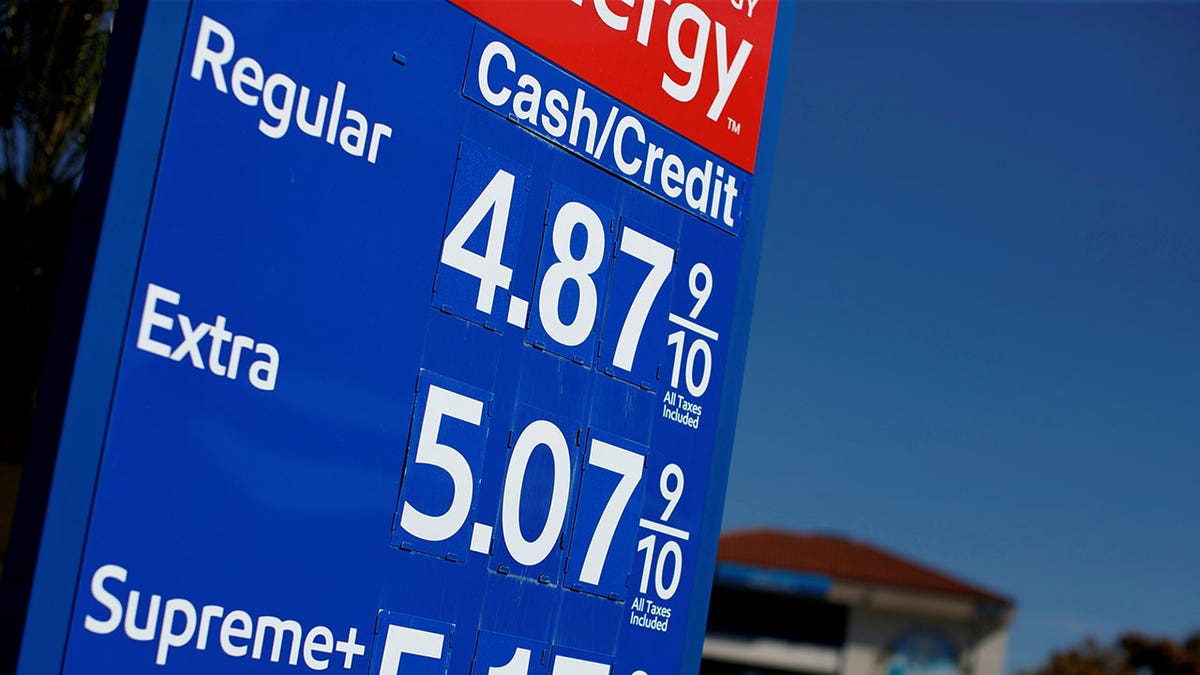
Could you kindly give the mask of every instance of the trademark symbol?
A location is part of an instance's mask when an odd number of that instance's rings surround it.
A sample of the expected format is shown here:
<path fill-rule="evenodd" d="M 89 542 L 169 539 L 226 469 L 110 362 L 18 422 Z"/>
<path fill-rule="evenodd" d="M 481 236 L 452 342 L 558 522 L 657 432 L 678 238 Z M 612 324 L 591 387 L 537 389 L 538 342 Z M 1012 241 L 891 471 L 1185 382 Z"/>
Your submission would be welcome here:
<path fill-rule="evenodd" d="M 727 128 L 735 134 L 740 135 L 741 127 L 741 123 L 732 118 L 728 116 L 727 121 Z"/>

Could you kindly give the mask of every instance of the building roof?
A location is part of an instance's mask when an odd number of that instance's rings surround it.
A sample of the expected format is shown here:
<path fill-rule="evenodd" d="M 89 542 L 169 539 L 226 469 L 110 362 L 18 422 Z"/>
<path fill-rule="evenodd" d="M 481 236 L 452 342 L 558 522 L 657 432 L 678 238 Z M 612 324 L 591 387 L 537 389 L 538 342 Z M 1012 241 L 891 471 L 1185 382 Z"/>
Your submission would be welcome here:
<path fill-rule="evenodd" d="M 857 582 L 952 595 L 1011 606 L 1011 600 L 999 594 L 868 544 L 830 535 L 818 534 L 801 534 L 768 529 L 756 529 L 726 533 L 720 538 L 717 561 L 811 574 L 826 575 L 837 581 Z"/>

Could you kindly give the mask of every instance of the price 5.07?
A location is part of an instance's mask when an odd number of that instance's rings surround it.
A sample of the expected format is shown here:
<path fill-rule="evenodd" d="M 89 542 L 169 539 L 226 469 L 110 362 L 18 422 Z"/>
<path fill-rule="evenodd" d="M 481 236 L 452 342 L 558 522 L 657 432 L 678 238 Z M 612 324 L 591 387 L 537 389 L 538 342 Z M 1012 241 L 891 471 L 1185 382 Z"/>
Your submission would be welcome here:
<path fill-rule="evenodd" d="M 588 432 L 584 449 L 576 446 L 576 429 L 564 430 L 556 420 L 533 416 L 513 431 L 498 509 L 479 508 L 477 499 L 490 423 L 490 394 L 432 373 L 422 372 L 392 540 L 396 545 L 455 560 L 472 552 L 490 555 L 536 572 L 536 579 L 550 583 L 566 582 L 577 588 L 607 596 L 622 596 L 637 534 L 636 514 L 641 508 L 646 449 L 595 430 Z M 570 541 L 565 566 L 556 563 L 560 543 Z"/>

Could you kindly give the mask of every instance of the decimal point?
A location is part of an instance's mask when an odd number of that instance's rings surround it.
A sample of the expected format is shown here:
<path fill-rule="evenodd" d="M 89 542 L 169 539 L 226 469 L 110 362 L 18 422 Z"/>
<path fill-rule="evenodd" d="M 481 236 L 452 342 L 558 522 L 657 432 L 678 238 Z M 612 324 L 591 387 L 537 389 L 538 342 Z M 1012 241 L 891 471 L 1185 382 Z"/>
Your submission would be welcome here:
<path fill-rule="evenodd" d="M 492 526 L 479 523 L 474 523 L 469 547 L 471 551 L 484 554 L 489 554 L 491 541 L 493 530 Z"/>
<path fill-rule="evenodd" d="M 507 322 L 512 325 L 520 327 L 524 327 L 528 313 L 529 305 L 528 301 L 517 297 L 511 297 L 507 317 Z"/>

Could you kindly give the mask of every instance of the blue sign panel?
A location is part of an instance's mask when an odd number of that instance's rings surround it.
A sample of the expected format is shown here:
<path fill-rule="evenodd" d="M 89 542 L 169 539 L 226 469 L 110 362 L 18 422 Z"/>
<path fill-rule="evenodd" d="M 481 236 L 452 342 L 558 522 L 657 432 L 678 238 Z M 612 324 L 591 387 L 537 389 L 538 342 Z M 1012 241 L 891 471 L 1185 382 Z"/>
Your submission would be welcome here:
<path fill-rule="evenodd" d="M 440 3 L 309 4 L 198 2 L 186 17 L 128 310 L 87 527 L 60 659 L 63 673 L 92 672 L 99 662 L 123 673 L 332 671 L 389 675 L 674 675 L 698 654 L 743 354 L 730 345 L 747 330 L 734 317 L 748 299 L 747 241 L 758 242 L 762 205 L 748 200 L 755 177 L 452 5 Z M 35 673 L 45 653 L 28 646 L 21 668 Z M 736 59 L 721 77 L 736 79 Z"/>

